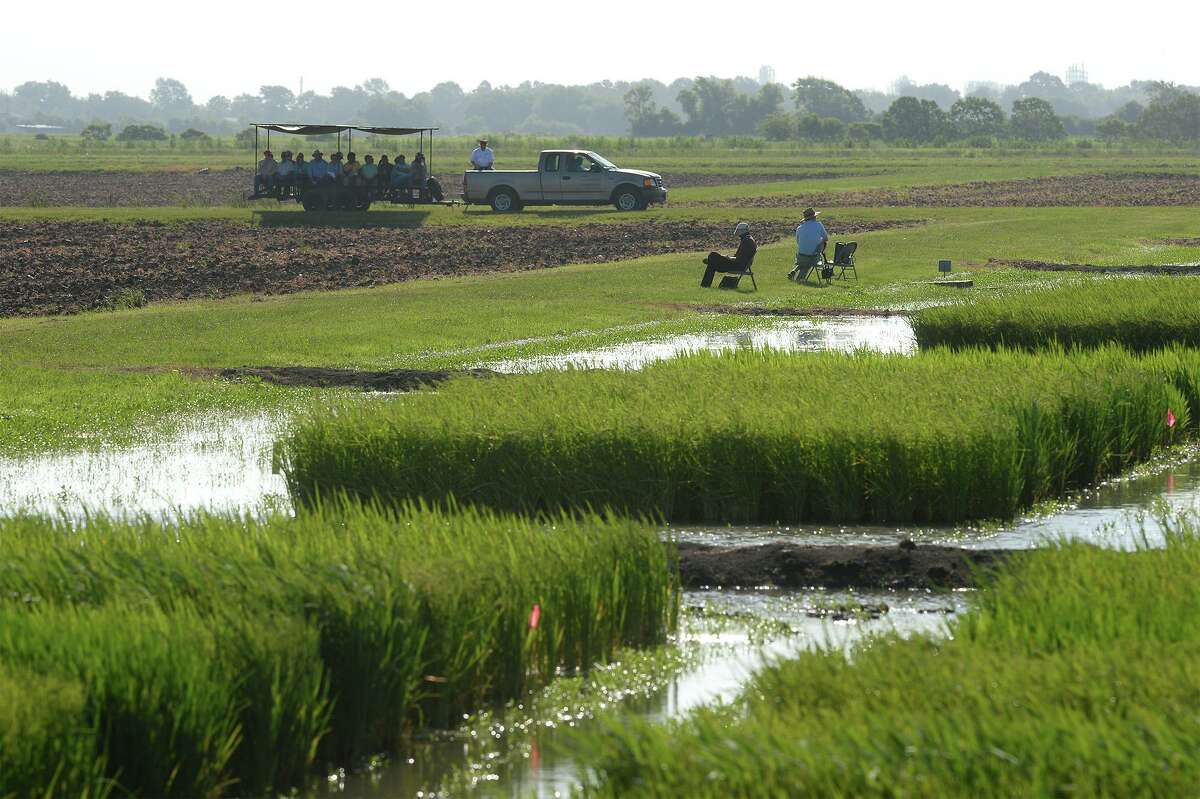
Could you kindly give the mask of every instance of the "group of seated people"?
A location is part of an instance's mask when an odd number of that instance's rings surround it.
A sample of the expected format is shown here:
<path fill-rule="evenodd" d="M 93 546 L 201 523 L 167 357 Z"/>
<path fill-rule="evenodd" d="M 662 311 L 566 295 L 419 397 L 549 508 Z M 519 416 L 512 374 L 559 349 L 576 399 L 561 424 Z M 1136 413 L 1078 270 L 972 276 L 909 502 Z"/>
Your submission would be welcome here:
<path fill-rule="evenodd" d="M 418 152 L 409 164 L 403 154 L 397 155 L 395 162 L 390 162 L 386 154 L 380 156 L 378 164 L 369 153 L 359 163 L 356 153 L 350 152 L 343 158 L 342 152 L 334 152 L 327 162 L 319 149 L 312 153 L 310 160 L 305 160 L 303 153 L 282 152 L 280 161 L 275 160 L 271 151 L 266 149 L 258 165 L 255 178 L 255 194 L 266 193 L 281 197 L 294 194 L 298 196 L 308 187 L 340 186 L 368 196 L 384 196 L 394 189 L 424 188 L 429 179 L 424 153 Z"/>

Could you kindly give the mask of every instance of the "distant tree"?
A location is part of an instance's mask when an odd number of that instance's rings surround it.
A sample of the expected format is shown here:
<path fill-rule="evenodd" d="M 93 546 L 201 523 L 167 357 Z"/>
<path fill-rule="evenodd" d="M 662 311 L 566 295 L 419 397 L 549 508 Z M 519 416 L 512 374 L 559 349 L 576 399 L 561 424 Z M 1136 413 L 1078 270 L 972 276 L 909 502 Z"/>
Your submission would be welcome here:
<path fill-rule="evenodd" d="M 731 132 L 742 134 L 750 134 L 756 132 L 760 121 L 777 112 L 784 96 L 784 89 L 780 84 L 768 83 L 760 86 L 752 93 L 738 94 L 735 98 L 732 110 Z"/>
<path fill-rule="evenodd" d="M 180 138 L 185 141 L 195 141 L 206 140 L 210 138 L 208 134 L 203 131 L 193 128 L 189 128 L 180 134 Z"/>
<path fill-rule="evenodd" d="M 1097 126 L 1097 132 L 1101 138 L 1107 141 L 1113 141 L 1125 138 L 1130 135 L 1135 126 L 1117 116 L 1111 116 L 1101 121 Z"/>
<path fill-rule="evenodd" d="M 1145 109 L 1142 104 L 1134 100 L 1130 100 L 1115 111 L 1113 115 L 1116 118 L 1127 123 L 1137 123 Z"/>
<path fill-rule="evenodd" d="M 81 136 L 84 140 L 98 142 L 105 141 L 111 137 L 112 133 L 112 125 L 106 122 L 96 121 L 91 123 L 81 131 Z"/>
<path fill-rule="evenodd" d="M 65 115 L 70 113 L 74 108 L 75 101 L 69 90 L 65 85 L 52 81 L 39 82 L 32 81 L 23 83 L 15 88 L 12 96 L 22 103 L 28 106 L 31 112 L 55 115 Z"/>
<path fill-rule="evenodd" d="M 847 127 L 847 134 L 849 139 L 857 143 L 866 143 L 874 139 L 879 139 L 883 136 L 880 125 L 876 123 L 866 123 L 856 122 L 850 123 Z"/>
<path fill-rule="evenodd" d="M 1177 142 L 1200 140 L 1200 96 L 1172 84 L 1161 84 L 1156 87 L 1153 98 L 1139 119 L 1137 126 L 1142 135 L 1151 138 Z"/>
<path fill-rule="evenodd" d="M 232 106 L 231 102 L 228 98 L 221 95 L 217 95 L 210 98 L 205 105 L 205 109 L 208 114 L 214 117 L 223 118 L 232 115 Z"/>
<path fill-rule="evenodd" d="M 769 115 L 760 120 L 757 132 L 766 139 L 772 141 L 786 141 L 796 137 L 796 125 L 795 118 L 790 114 L 777 112 Z"/>
<path fill-rule="evenodd" d="M 677 98 L 687 117 L 686 127 L 689 131 L 712 136 L 730 133 L 733 129 L 738 93 L 732 80 L 710 76 L 696 78 L 692 88 L 681 91 Z"/>
<path fill-rule="evenodd" d="M 1063 124 L 1048 101 L 1034 96 L 1013 102 L 1010 127 L 1015 137 L 1032 141 L 1045 141 L 1063 138 L 1066 134 Z"/>
<path fill-rule="evenodd" d="M 376 77 L 365 80 L 358 88 L 363 92 L 369 95 L 380 96 L 387 95 L 390 91 L 389 84 L 384 79 Z"/>
<path fill-rule="evenodd" d="M 847 122 L 864 121 L 870 114 L 860 97 L 835 82 L 811 76 L 796 80 L 792 85 L 793 100 L 797 111 L 815 114 L 819 117 L 831 117 Z"/>
<path fill-rule="evenodd" d="M 977 136 L 998 136 L 1003 131 L 1005 120 L 1004 113 L 1000 106 L 991 100 L 975 96 L 970 96 L 955 101 L 950 110 L 949 119 L 959 136 L 966 138 Z"/>
<path fill-rule="evenodd" d="M 946 113 L 932 100 L 922 100 L 908 96 L 898 98 L 882 116 L 882 128 L 884 138 L 892 142 L 929 143 L 945 134 L 948 122 Z"/>
<path fill-rule="evenodd" d="M 183 83 L 175 79 L 161 77 L 156 79 L 154 88 L 150 91 L 150 101 L 159 112 L 167 117 L 174 117 L 190 115 L 194 112 L 194 104 L 191 96 Z"/>
<path fill-rule="evenodd" d="M 295 105 L 295 94 L 286 87 L 278 85 L 264 85 L 259 88 L 259 106 L 258 111 L 266 121 L 286 121 Z"/>
<path fill-rule="evenodd" d="M 894 84 L 894 90 L 896 97 L 905 96 L 932 101 L 944 110 L 948 110 L 956 100 L 960 98 L 959 92 L 944 84 L 929 84 L 919 85 L 902 75 Z"/>
<path fill-rule="evenodd" d="M 127 126 L 115 137 L 120 141 L 147 141 L 166 140 L 168 137 L 165 131 L 161 128 L 157 126 L 149 124 L 132 124 Z"/>

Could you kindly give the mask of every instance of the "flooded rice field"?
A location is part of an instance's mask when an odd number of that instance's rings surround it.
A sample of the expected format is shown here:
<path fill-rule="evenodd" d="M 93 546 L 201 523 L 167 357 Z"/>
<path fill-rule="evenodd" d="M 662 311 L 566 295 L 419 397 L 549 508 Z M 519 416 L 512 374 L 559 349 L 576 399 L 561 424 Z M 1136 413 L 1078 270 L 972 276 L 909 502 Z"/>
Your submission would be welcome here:
<path fill-rule="evenodd" d="M 764 591 L 730 592 L 687 592 L 676 646 L 684 653 L 683 666 L 673 674 L 633 681 L 628 691 L 603 707 L 585 704 L 557 707 L 551 717 L 526 716 L 492 723 L 484 736 L 464 734 L 465 739 L 421 743 L 405 756 L 358 775 L 336 774 L 316 792 L 325 796 L 368 797 L 461 795 L 473 788 L 490 796 L 550 797 L 567 796 L 579 783 L 579 765 L 569 753 L 572 732 L 593 722 L 599 712 L 617 710 L 624 716 L 660 721 L 676 718 L 698 707 L 734 700 L 754 672 L 771 661 L 818 648 L 848 649 L 867 635 L 893 630 L 903 635 L 943 633 L 946 620 L 967 607 L 967 594 L 912 592 L 816 592 L 797 594 Z"/>
<path fill-rule="evenodd" d="M 865 349 L 881 352 L 912 353 L 917 347 L 910 320 L 903 316 L 875 317 L 856 317 L 787 320 L 763 327 L 714 333 L 684 334 L 657 339 L 561 354 L 515 359 L 484 364 L 490 369 L 504 373 L 524 373 L 566 368 L 640 369 L 650 363 L 696 352 L 723 352 L 741 349 L 771 349 L 788 352 L 849 351 Z"/>

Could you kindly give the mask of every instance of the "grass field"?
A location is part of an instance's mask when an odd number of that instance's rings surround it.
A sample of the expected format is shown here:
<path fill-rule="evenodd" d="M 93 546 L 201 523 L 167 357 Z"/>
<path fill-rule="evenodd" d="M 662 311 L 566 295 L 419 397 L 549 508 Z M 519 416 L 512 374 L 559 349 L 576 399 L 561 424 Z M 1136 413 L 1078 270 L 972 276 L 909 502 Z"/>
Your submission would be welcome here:
<path fill-rule="evenodd" d="M 319 767 L 354 766 L 364 757 L 396 748 L 401 735 L 414 728 L 448 725 L 486 703 L 516 697 L 562 670 L 568 673 L 611 658 L 618 647 L 660 644 L 676 622 L 677 590 L 667 551 L 651 529 L 632 522 L 594 517 L 541 523 L 468 511 L 446 514 L 409 507 L 392 513 L 339 505 L 318 513 L 260 521 L 211 517 L 187 520 L 178 527 L 91 520 L 85 529 L 71 531 L 47 519 L 0 521 L 5 561 L 0 577 L 0 697 L 26 672 L 38 702 L 0 705 L 0 741 L 24 729 L 21 747 L 1 755 L 4 791 L 35 783 L 58 763 L 72 790 L 93 786 L 98 761 L 123 794 L 164 796 L 261 795 L 303 784 Z M 60 729 L 69 722 L 79 726 L 80 743 L 67 748 Z M 42 703 L 65 714 L 62 720 L 37 714 Z"/>
<path fill-rule="evenodd" d="M 982 796 L 1172 796 L 1190 794 L 1200 776 L 1200 728 L 1192 712 L 1200 683 L 1200 626 L 1195 622 L 1200 531 L 1193 520 L 1182 524 L 1164 549 L 1128 554 L 1071 544 L 1029 554 L 989 581 L 975 601 L 975 610 L 951 622 L 945 640 L 881 638 L 846 655 L 840 651 L 805 654 L 758 673 L 736 705 L 698 712 L 680 724 L 612 723 L 606 730 L 576 741 L 573 750 L 594 770 L 587 796 Z"/>
<path fill-rule="evenodd" d="M 975 347 L 979 346 L 1032 348 L 1055 346 L 1073 348 L 1098 346 L 1112 342 L 1143 351 L 1173 345 L 1200 346 L 1200 318 L 1196 312 L 1200 298 L 1200 282 L 1186 277 L 1144 277 L 1116 276 L 1098 280 L 1074 280 L 1052 289 L 1012 292 L 1006 296 L 922 310 L 914 316 L 914 329 L 920 346 Z"/>
<path fill-rule="evenodd" d="M 335 414 L 321 413 L 300 423 L 284 440 L 285 471 L 293 498 L 308 504 L 337 491 L 392 501 L 468 502 L 525 513 L 607 507 L 677 522 L 766 523 L 832 522 L 939 523 L 1012 516 L 1019 510 L 1126 468 L 1190 429 L 1190 419 L 1200 418 L 1200 360 L 1187 349 L 1140 358 L 1110 348 L 1089 355 L 928 352 L 916 356 L 746 352 L 723 356 L 693 355 L 649 366 L 640 372 L 575 372 L 538 374 L 492 381 L 464 380 L 387 405 L 353 406 Z M 1168 428 L 1168 407 L 1180 421 Z"/>

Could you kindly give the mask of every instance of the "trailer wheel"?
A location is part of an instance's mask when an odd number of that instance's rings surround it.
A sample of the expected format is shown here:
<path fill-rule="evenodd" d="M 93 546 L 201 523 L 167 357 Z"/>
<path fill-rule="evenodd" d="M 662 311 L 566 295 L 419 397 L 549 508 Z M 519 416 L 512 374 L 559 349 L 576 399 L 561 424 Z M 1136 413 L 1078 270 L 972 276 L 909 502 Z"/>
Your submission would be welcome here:
<path fill-rule="evenodd" d="M 641 210 L 644 206 L 644 199 L 640 190 L 632 186 L 621 186 L 614 192 L 613 201 L 615 208 L 619 211 L 628 211 Z"/>
<path fill-rule="evenodd" d="M 305 211 L 319 211 L 325 209 L 325 199 L 324 192 L 318 189 L 310 189 L 304 193 L 301 199 L 301 203 Z"/>
<path fill-rule="evenodd" d="M 517 195 L 510 189 L 503 188 L 495 191 L 490 197 L 489 202 L 494 212 L 504 213 L 521 210 Z"/>

